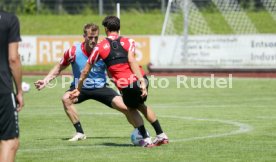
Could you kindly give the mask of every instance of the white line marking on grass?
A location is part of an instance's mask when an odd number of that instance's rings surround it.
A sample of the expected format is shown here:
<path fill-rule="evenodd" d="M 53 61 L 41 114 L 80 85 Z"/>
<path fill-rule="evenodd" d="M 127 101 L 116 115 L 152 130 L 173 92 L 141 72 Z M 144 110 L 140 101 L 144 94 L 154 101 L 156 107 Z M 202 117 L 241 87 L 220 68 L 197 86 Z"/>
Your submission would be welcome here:
<path fill-rule="evenodd" d="M 276 119 L 276 117 L 274 116 L 257 116 L 257 118 L 262 119 Z"/>
<path fill-rule="evenodd" d="M 171 116 L 170 116 L 161 116 L 159 117 L 172 118 L 176 119 L 193 120 L 202 121 L 217 122 L 230 125 L 233 125 L 240 128 L 236 130 L 233 130 L 230 132 L 218 134 L 214 134 L 206 136 L 196 137 L 182 139 L 170 140 L 170 142 L 180 142 L 189 141 L 205 139 L 212 138 L 224 137 L 227 136 L 240 134 L 249 132 L 254 129 L 253 128 L 253 127 L 247 124 L 242 123 L 233 121 L 217 119 L 198 118 L 191 117 L 187 117 Z"/>
<path fill-rule="evenodd" d="M 240 134 L 249 132 L 254 129 L 253 128 L 253 127 L 247 124 L 242 123 L 233 121 L 217 119 L 200 118 L 190 117 L 173 116 L 165 115 L 159 115 L 159 117 L 164 118 L 180 119 L 187 120 L 205 121 L 212 122 L 216 122 L 231 125 L 238 127 L 238 129 L 228 132 L 224 133 L 207 135 L 208 136 L 195 137 L 179 139 L 170 139 L 170 142 L 183 142 L 196 140 L 200 140 L 212 138 L 224 137 L 227 136 Z M 79 149 L 96 148 L 100 148 L 109 147 L 111 146 L 106 146 L 97 144 L 97 145 L 80 146 L 76 145 L 72 146 L 67 146 L 61 147 L 63 146 L 44 148 L 39 148 L 23 149 L 19 149 L 19 152 L 34 152 L 51 151 L 60 150 Z M 90 113 L 88 114 L 95 115 L 122 115 L 119 113 Z"/>

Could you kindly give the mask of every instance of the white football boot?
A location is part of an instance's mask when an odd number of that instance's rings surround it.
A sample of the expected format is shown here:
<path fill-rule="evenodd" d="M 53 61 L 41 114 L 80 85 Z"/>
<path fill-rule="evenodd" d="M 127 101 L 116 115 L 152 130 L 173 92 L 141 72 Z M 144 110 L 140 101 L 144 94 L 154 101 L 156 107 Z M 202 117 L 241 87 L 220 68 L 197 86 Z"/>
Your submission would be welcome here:
<path fill-rule="evenodd" d="M 155 139 L 154 138 L 153 143 L 155 146 L 159 146 L 163 144 L 168 144 L 169 142 L 169 140 L 166 134 L 164 133 L 160 133 L 162 134 L 157 135 Z"/>
<path fill-rule="evenodd" d="M 150 148 L 155 146 L 152 142 L 151 138 L 150 137 L 146 137 L 148 138 L 145 138 L 139 141 L 139 145 L 142 147 Z"/>
<path fill-rule="evenodd" d="M 82 140 L 86 139 L 86 135 L 82 133 L 77 132 L 72 138 L 67 141 L 70 141 L 72 142 Z"/>

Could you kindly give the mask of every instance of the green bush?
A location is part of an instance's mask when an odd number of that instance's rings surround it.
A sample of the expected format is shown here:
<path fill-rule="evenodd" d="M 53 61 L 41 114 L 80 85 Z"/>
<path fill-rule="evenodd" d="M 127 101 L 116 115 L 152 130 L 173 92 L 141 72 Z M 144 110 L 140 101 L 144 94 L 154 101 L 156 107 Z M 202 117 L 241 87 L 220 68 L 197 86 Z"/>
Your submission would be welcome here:
<path fill-rule="evenodd" d="M 37 13 L 37 9 L 36 2 L 35 0 L 24 0 L 23 3 L 24 7 L 23 12 L 23 14 L 36 14 Z"/>

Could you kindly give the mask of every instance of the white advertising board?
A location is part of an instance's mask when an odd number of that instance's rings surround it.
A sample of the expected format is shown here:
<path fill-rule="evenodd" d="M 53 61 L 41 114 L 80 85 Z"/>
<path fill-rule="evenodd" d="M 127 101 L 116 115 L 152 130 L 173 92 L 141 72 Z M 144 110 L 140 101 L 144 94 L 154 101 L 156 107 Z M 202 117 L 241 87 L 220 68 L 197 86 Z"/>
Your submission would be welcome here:
<path fill-rule="evenodd" d="M 19 44 L 19 52 L 21 59 L 22 64 L 25 65 L 35 65 L 37 61 L 36 51 L 37 47 L 37 41 L 35 36 L 23 36 L 21 37 L 22 41 Z"/>
<path fill-rule="evenodd" d="M 189 36 L 187 46 L 188 51 L 184 50 L 185 45 L 182 37 L 172 36 L 163 37 L 159 36 L 132 36 L 136 41 L 138 56 L 143 56 L 142 58 L 137 56 L 137 59 L 141 65 L 146 65 L 150 63 L 157 68 L 212 68 L 251 69 L 276 69 L 276 35 L 217 35 L 195 36 Z M 22 41 L 19 45 L 19 51 L 23 65 L 31 65 L 52 64 L 59 61 L 64 51 L 77 41 L 82 41 L 82 37 L 76 36 L 22 36 Z"/>
<path fill-rule="evenodd" d="M 182 37 L 173 36 L 163 37 L 153 37 L 151 42 L 151 46 L 156 46 L 151 51 L 151 62 L 154 67 L 167 68 L 219 68 L 252 68 L 256 69 L 269 68 L 276 68 L 276 35 L 211 35 L 206 36 L 190 36 L 188 39 L 187 48 L 189 50 L 184 50 L 185 45 Z"/>

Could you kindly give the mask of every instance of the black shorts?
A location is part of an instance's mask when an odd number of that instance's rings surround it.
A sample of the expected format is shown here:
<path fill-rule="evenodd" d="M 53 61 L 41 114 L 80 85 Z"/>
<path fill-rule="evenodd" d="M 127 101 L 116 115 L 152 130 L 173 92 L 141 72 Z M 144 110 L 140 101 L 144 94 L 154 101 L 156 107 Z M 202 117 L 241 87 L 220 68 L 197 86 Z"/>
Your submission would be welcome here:
<path fill-rule="evenodd" d="M 147 100 L 147 96 L 146 96 L 142 98 L 141 95 L 142 94 L 139 84 L 140 86 L 139 81 L 136 81 L 134 82 L 125 88 L 122 89 L 121 92 L 123 100 L 126 105 L 127 106 L 131 108 L 137 108 L 141 105 Z M 148 89 L 148 79 L 145 75 L 144 78 L 147 85 L 147 91 Z"/>
<path fill-rule="evenodd" d="M 111 88 L 106 86 L 102 87 L 104 88 L 87 89 L 82 89 L 78 98 L 78 100 L 75 104 L 80 103 L 86 100 L 91 99 L 95 100 L 104 104 L 112 108 L 112 104 L 111 104 L 114 97 L 119 96 L 120 96 L 119 94 L 115 92 L 116 91 Z M 74 87 L 69 87 L 71 88 L 67 91 L 72 91 L 76 88 Z"/>
<path fill-rule="evenodd" d="M 18 117 L 18 115 L 16 109 L 16 102 L 15 97 L 13 93 L 10 94 L 0 94 L 0 140 L 7 140 L 20 137 L 19 136 Z"/>

